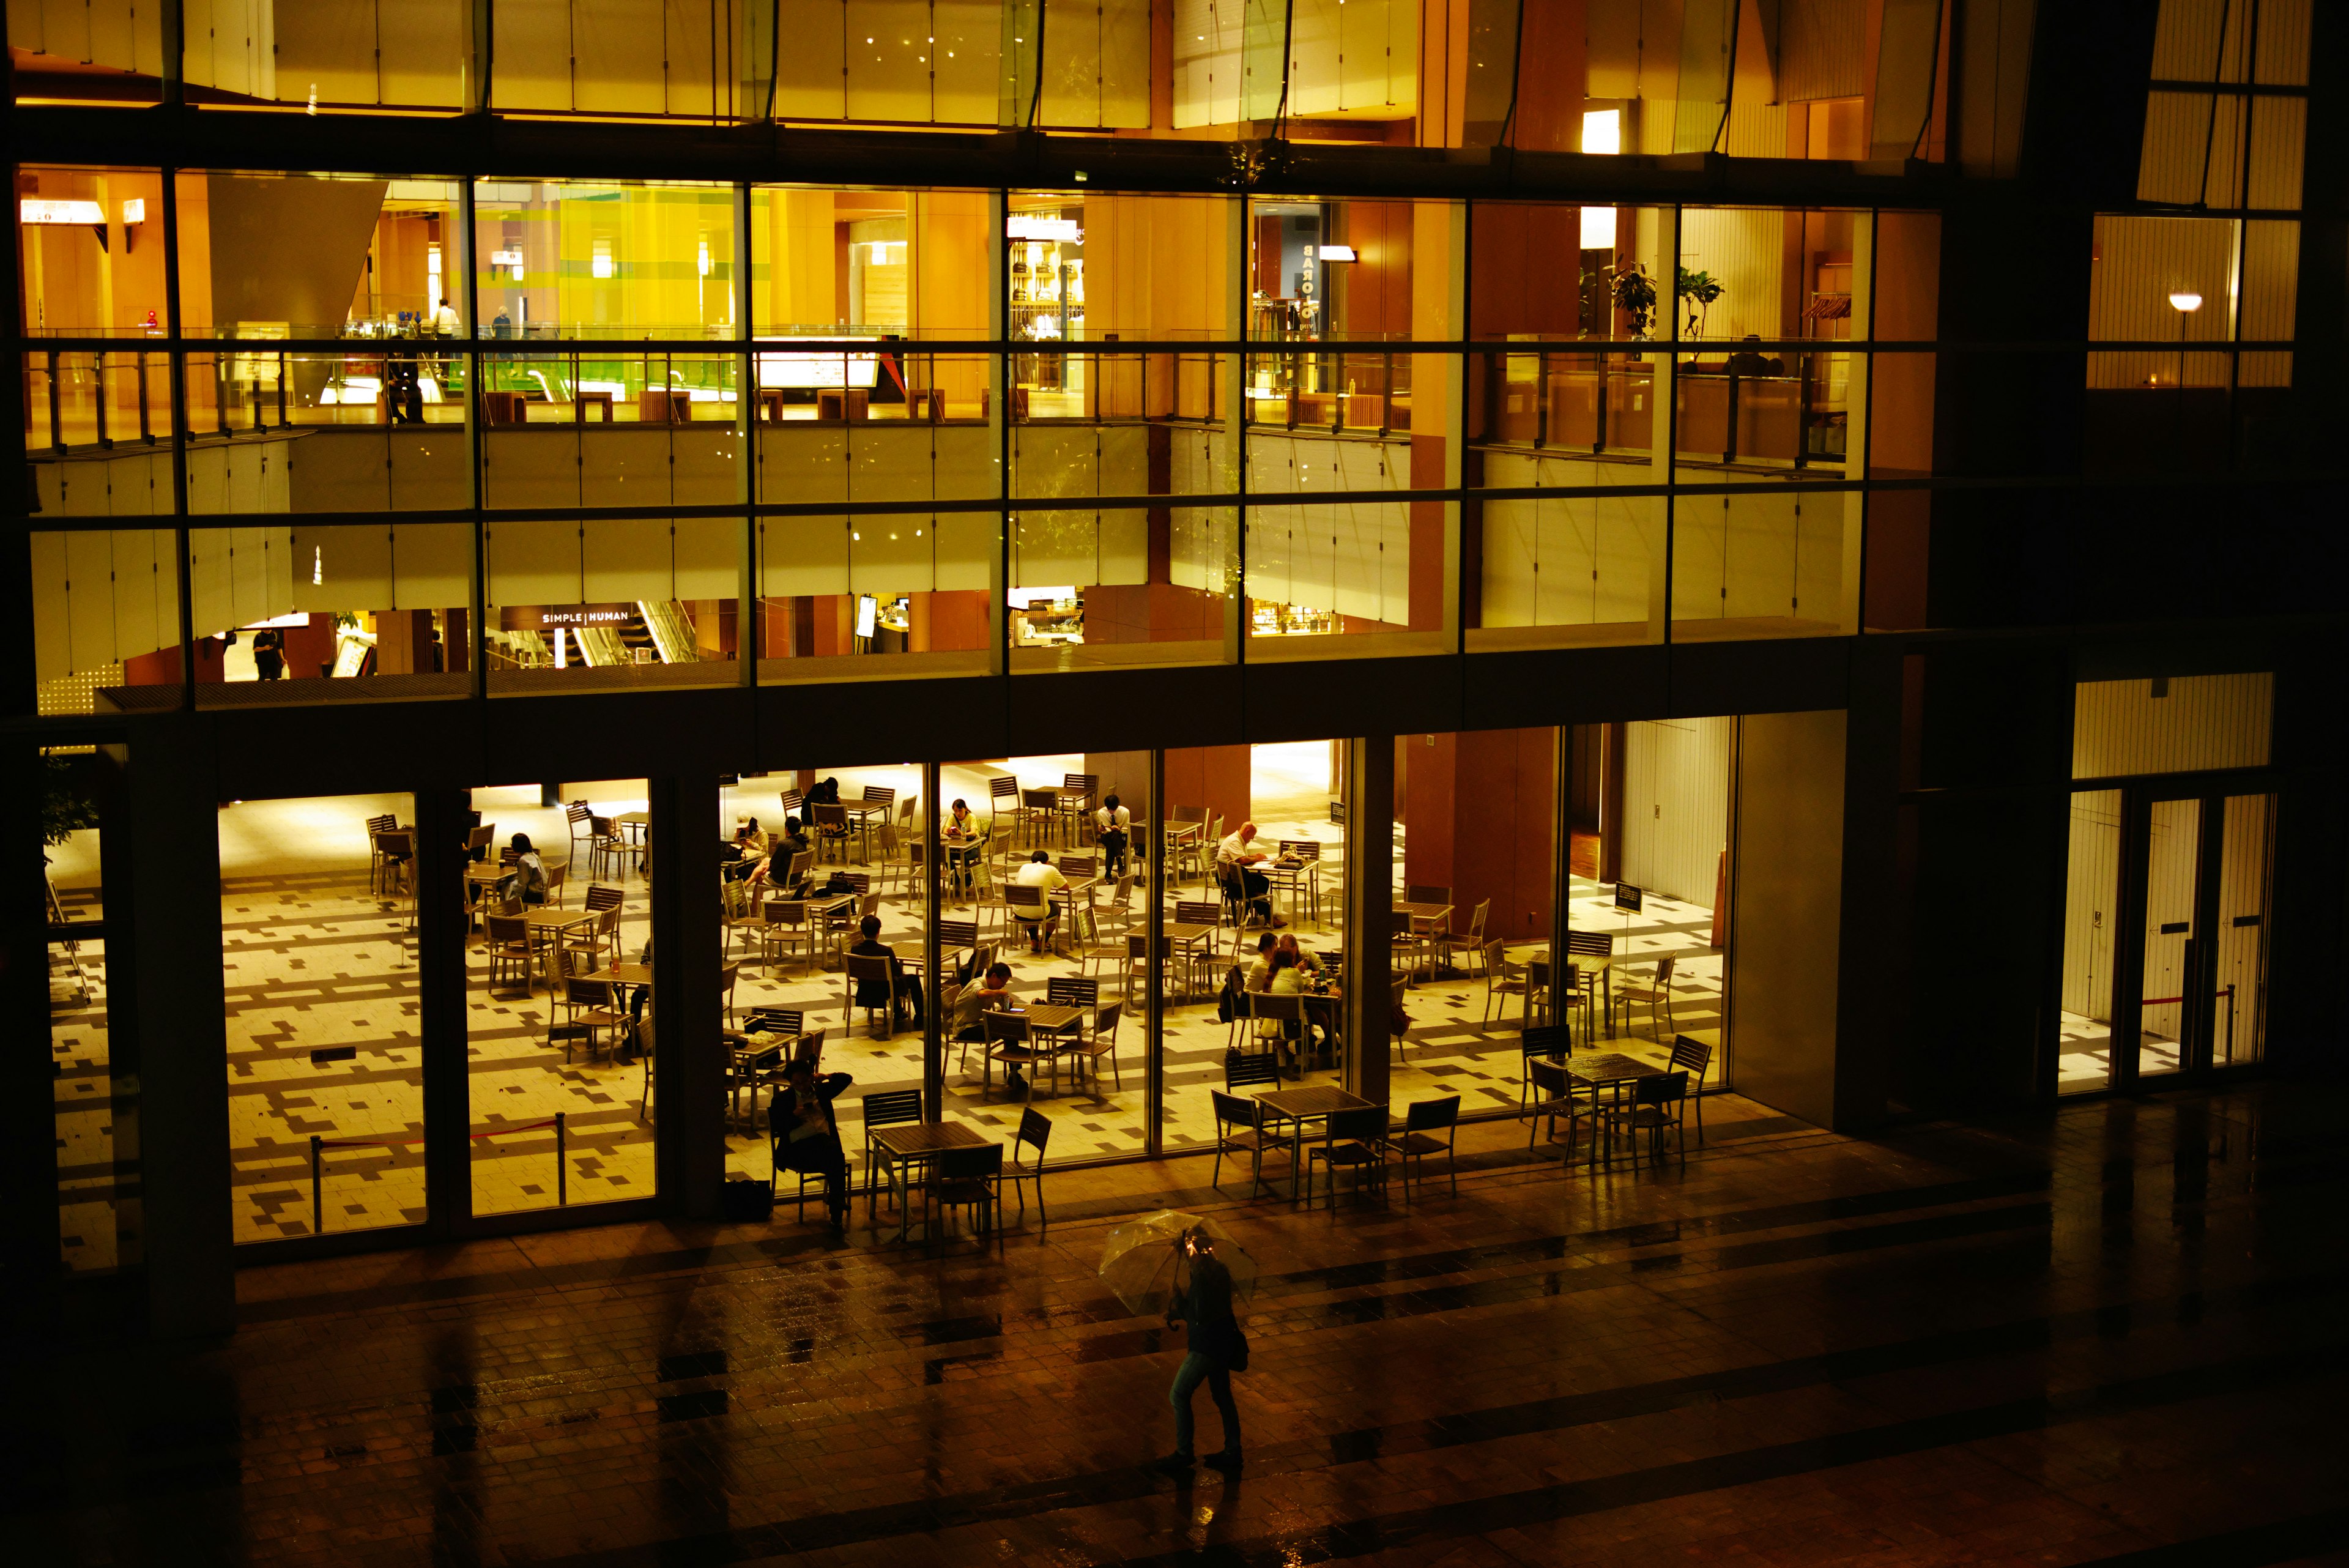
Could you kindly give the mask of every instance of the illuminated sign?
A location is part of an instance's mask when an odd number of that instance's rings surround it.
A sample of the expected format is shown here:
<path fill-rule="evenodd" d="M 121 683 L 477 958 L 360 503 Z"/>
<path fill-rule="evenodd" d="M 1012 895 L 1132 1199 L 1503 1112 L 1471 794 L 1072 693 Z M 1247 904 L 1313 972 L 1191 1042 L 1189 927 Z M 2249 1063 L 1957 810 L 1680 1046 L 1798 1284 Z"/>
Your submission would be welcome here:
<path fill-rule="evenodd" d="M 95 201 L 65 199 L 20 198 L 20 221 L 26 224 L 56 224 L 102 225 L 107 222 L 102 207 Z"/>
<path fill-rule="evenodd" d="M 1007 237 L 1013 240 L 1078 241 L 1081 236 L 1081 225 L 1073 219 L 1013 214 L 1007 217 L 1006 230 Z"/>
<path fill-rule="evenodd" d="M 874 389 L 877 384 L 877 356 L 870 354 L 803 352 L 759 354 L 758 384 L 763 388 L 802 389 Z M 875 341 L 862 337 L 843 341 Z"/>

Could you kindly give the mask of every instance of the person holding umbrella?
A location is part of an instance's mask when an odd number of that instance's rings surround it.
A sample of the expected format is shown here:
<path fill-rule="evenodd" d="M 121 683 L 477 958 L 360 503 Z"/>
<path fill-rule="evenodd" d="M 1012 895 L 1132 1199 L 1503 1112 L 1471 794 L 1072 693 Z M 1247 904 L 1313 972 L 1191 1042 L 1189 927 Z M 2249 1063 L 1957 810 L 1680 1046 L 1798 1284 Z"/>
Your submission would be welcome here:
<path fill-rule="evenodd" d="M 1179 1261 L 1188 1264 L 1188 1286 L 1174 1296 L 1164 1317 L 1168 1328 L 1184 1322 L 1188 1336 L 1188 1350 L 1174 1376 L 1169 1397 L 1175 1414 L 1175 1449 L 1157 1467 L 1171 1473 L 1187 1472 L 1194 1463 L 1193 1397 L 1200 1383 L 1206 1381 L 1223 1424 L 1223 1449 L 1205 1457 L 1205 1463 L 1229 1475 L 1237 1475 L 1242 1462 L 1240 1421 L 1231 1389 L 1230 1373 L 1246 1368 L 1247 1343 L 1234 1314 L 1233 1274 L 1215 1254 L 1213 1239 L 1204 1225 L 1196 1225 L 1176 1238 L 1174 1244 Z"/>

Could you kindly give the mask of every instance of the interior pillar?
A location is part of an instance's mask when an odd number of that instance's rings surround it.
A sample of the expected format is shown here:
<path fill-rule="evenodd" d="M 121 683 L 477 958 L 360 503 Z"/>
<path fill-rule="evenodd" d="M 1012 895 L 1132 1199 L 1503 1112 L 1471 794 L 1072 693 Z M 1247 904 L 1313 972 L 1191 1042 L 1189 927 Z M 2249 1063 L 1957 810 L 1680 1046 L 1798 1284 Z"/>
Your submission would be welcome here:
<path fill-rule="evenodd" d="M 1377 735 L 1350 739 L 1345 795 L 1346 949 L 1350 958 L 1347 968 L 1345 1089 L 1367 1100 L 1383 1105 L 1389 1096 L 1391 948 L 1392 898 L 1392 823 L 1394 819 L 1394 736 Z"/>
<path fill-rule="evenodd" d="M 214 746 L 210 727 L 190 715 L 159 715 L 140 724 L 130 747 L 126 783 L 134 872 L 129 888 L 107 888 L 110 914 L 127 906 L 128 929 L 109 945 L 109 954 L 127 945 L 139 954 L 132 998 L 140 1088 L 137 1146 L 149 1326 L 158 1339 L 232 1333 L 236 1324 L 222 952 L 217 891 L 220 882 Z"/>
<path fill-rule="evenodd" d="M 719 1214 L 724 1179 L 724 1063 L 720 1044 L 722 942 L 719 902 L 707 895 L 719 879 L 719 800 L 717 775 L 712 774 L 647 779 L 651 824 L 649 836 L 654 992 L 657 1181 L 666 1208 L 691 1217 L 714 1218 Z"/>

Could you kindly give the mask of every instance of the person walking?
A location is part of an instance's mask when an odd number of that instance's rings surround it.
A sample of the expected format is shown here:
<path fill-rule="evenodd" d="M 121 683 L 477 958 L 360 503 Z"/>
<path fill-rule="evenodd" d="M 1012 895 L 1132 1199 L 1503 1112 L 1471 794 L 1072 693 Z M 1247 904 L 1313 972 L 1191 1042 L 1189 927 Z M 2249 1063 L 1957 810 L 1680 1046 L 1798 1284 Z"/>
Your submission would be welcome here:
<path fill-rule="evenodd" d="M 1188 1282 L 1177 1294 L 1166 1315 L 1167 1327 L 1185 1323 L 1188 1338 L 1188 1350 L 1175 1375 L 1168 1397 L 1175 1416 L 1175 1449 L 1157 1464 L 1169 1474 L 1187 1471 L 1194 1463 L 1193 1397 L 1200 1383 L 1206 1382 L 1222 1421 L 1225 1446 L 1204 1459 L 1206 1465 L 1236 1476 L 1242 1464 L 1241 1427 L 1230 1384 L 1230 1373 L 1246 1367 L 1246 1342 L 1234 1314 L 1232 1275 L 1214 1254 L 1212 1239 L 1203 1227 L 1195 1227 L 1177 1240 L 1178 1268 L 1188 1267 Z"/>

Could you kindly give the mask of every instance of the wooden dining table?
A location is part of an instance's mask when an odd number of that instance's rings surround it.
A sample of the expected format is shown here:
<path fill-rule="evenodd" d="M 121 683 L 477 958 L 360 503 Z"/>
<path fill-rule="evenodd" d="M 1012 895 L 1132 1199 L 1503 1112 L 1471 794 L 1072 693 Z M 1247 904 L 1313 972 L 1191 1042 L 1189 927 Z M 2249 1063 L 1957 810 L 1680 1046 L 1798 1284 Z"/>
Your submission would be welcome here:
<path fill-rule="evenodd" d="M 539 950 L 540 968 L 547 970 L 551 991 L 554 978 L 550 968 L 543 961 L 546 953 L 552 950 L 564 931 L 595 921 L 597 912 L 590 910 L 572 910 L 558 907 L 541 906 L 525 909 L 521 916 L 533 947 Z"/>
<path fill-rule="evenodd" d="M 1195 922 L 1170 922 L 1164 929 L 1165 944 L 1170 952 L 1180 948 L 1184 953 L 1183 970 L 1187 975 L 1196 956 L 1195 947 L 1200 940 L 1215 939 L 1222 928 L 1216 925 Z M 1201 993 L 1186 981 L 1178 991 L 1186 999 Z"/>
<path fill-rule="evenodd" d="M 616 828 L 624 830 L 627 836 L 629 852 L 635 857 L 640 871 L 651 819 L 648 812 L 629 812 L 617 815 L 611 819 Z"/>
<path fill-rule="evenodd" d="M 908 1239 L 910 1183 L 901 1191 L 897 1180 L 902 1168 L 927 1164 L 948 1150 L 986 1147 L 990 1141 L 963 1124 L 947 1122 L 898 1123 L 870 1131 L 871 1147 L 882 1157 L 888 1181 L 900 1207 L 900 1242 Z M 878 1183 L 868 1183 L 868 1219 L 875 1212 Z"/>
<path fill-rule="evenodd" d="M 1291 1148 L 1292 1178 L 1292 1203 L 1301 1198 L 1301 1182 L 1305 1163 L 1305 1122 L 1322 1120 L 1327 1146 L 1327 1118 L 1334 1113 L 1371 1108 L 1374 1103 L 1342 1090 L 1325 1085 L 1306 1085 L 1295 1088 L 1261 1092 L 1254 1096 L 1276 1119 L 1295 1123 L 1297 1131 Z"/>
<path fill-rule="evenodd" d="M 1453 905 L 1398 900 L 1390 906 L 1395 912 L 1407 915 L 1411 919 L 1415 938 L 1423 938 L 1435 933 L 1452 912 Z M 1415 963 L 1412 973 L 1416 974 L 1418 971 Z"/>

